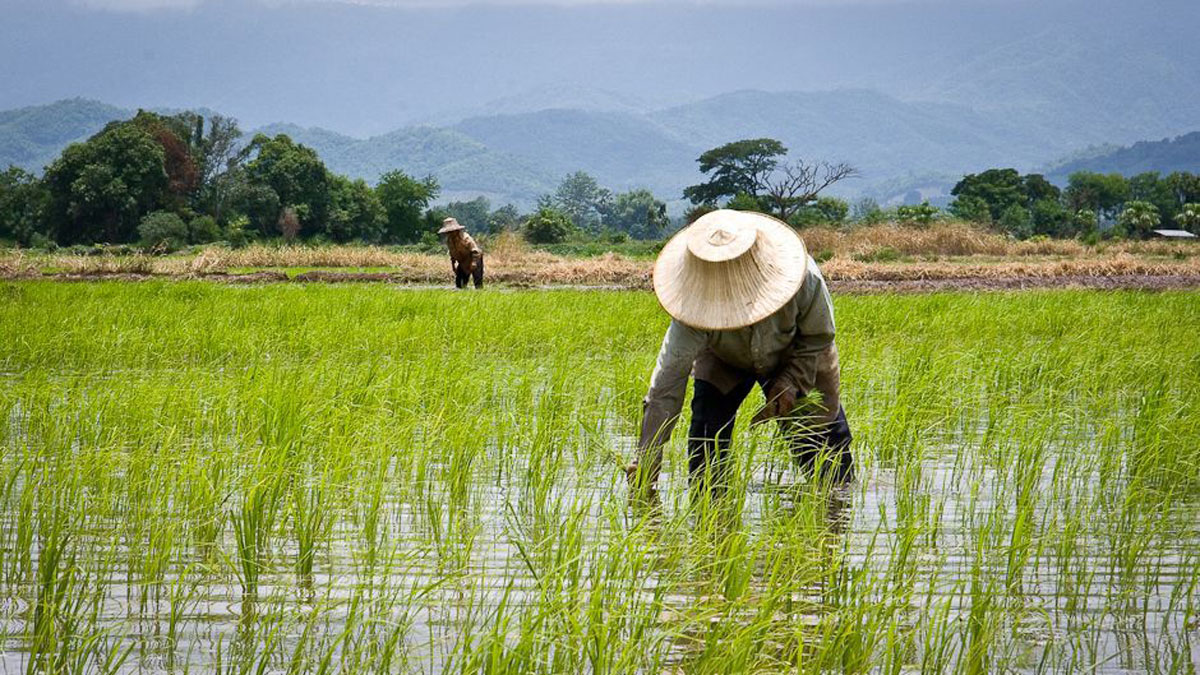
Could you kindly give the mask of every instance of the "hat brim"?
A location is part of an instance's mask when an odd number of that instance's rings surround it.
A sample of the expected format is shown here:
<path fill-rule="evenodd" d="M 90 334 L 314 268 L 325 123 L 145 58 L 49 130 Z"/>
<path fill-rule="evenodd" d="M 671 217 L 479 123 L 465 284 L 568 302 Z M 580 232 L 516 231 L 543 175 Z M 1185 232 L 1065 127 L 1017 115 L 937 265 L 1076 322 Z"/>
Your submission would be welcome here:
<path fill-rule="evenodd" d="M 750 212 L 716 211 L 703 218 L 737 218 L 743 225 L 752 224 L 757 230 L 757 239 L 747 252 L 732 260 L 713 262 L 705 261 L 690 252 L 688 242 L 694 224 L 676 234 L 664 247 L 655 263 L 653 281 L 655 293 L 664 310 L 675 319 L 689 326 L 704 330 L 730 330 L 751 325 L 766 318 L 784 306 L 800 289 L 806 276 L 809 256 L 802 240 L 790 226 L 770 216 Z"/>
<path fill-rule="evenodd" d="M 464 230 L 465 226 L 460 224 L 456 225 L 444 226 L 436 234 L 444 234 L 456 231 Z"/>

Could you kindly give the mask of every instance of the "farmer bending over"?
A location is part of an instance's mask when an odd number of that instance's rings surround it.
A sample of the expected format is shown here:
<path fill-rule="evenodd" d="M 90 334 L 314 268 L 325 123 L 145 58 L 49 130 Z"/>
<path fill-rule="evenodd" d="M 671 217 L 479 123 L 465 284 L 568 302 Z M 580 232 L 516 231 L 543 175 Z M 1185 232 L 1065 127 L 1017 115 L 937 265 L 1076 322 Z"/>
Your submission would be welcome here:
<path fill-rule="evenodd" d="M 481 288 L 483 281 L 483 251 L 460 223 L 454 217 L 444 218 L 442 227 L 438 232 L 448 248 L 457 288 L 465 288 L 469 279 L 473 278 L 475 288 Z"/>
<path fill-rule="evenodd" d="M 635 494 L 654 491 L 660 469 L 663 443 L 668 439 L 682 408 L 689 372 L 695 377 L 692 417 L 688 435 L 689 477 L 693 487 L 704 487 L 705 476 L 712 476 L 716 488 L 723 483 L 736 410 L 757 382 L 768 400 L 753 422 L 776 418 L 802 470 L 839 482 L 852 480 L 851 434 L 839 397 L 839 369 L 832 303 L 826 283 L 794 229 L 767 215 L 721 209 L 705 215 L 673 237 L 664 247 L 655 264 L 653 283 L 658 300 L 672 319 L 661 346 L 645 400 L 637 457 L 626 470 Z"/>

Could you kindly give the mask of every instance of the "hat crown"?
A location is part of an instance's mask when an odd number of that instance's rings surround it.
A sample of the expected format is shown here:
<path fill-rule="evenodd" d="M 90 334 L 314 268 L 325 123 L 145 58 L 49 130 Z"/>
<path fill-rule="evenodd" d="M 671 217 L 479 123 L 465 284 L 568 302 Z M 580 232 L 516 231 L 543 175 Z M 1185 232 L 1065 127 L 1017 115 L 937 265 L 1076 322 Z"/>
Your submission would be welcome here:
<path fill-rule="evenodd" d="M 757 240 L 758 228 L 752 220 L 739 218 L 741 212 L 722 211 L 709 214 L 697 220 L 692 226 L 694 230 L 688 238 L 688 250 L 696 257 L 709 262 L 722 262 L 738 258 L 749 250 Z"/>

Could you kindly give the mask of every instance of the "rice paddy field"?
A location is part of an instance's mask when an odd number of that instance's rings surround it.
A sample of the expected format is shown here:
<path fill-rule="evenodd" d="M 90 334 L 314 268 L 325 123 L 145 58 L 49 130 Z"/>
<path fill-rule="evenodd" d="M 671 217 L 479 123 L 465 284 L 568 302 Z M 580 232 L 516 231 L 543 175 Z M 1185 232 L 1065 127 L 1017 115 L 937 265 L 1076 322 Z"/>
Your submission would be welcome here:
<path fill-rule="evenodd" d="M 860 478 L 846 488 L 810 483 L 797 475 L 774 429 L 738 423 L 732 484 L 723 499 L 688 499 L 681 429 L 669 446 L 659 505 L 630 502 L 621 468 L 631 453 L 646 384 L 667 319 L 651 294 L 639 291 L 410 290 L 387 285 L 287 284 L 248 287 L 190 281 L 68 283 L 21 281 L 0 284 L 0 662 L 5 673 L 923 672 L 1195 673 L 1200 662 L 1200 293 L 1076 291 L 835 296 L 844 391 Z"/>

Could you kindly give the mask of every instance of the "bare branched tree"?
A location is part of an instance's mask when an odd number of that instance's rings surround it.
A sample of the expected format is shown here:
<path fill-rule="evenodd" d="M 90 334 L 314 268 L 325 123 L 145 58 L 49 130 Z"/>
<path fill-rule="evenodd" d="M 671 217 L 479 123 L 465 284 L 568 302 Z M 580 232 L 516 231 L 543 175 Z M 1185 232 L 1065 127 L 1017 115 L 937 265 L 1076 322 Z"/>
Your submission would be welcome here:
<path fill-rule="evenodd" d="M 800 209 L 817 198 L 818 194 L 838 181 L 859 176 L 858 170 L 846 163 L 835 163 L 822 162 L 810 164 L 801 159 L 785 165 L 766 181 L 764 198 L 773 206 L 775 216 L 786 222 Z"/>

